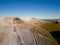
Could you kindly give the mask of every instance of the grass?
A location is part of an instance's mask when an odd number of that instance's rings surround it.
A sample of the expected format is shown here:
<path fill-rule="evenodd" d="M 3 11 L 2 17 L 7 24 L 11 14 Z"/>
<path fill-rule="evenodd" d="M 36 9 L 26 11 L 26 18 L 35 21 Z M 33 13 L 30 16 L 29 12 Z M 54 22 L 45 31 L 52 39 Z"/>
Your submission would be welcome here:
<path fill-rule="evenodd" d="M 50 23 L 45 23 L 40 26 L 50 32 L 55 31 L 60 31 L 60 24 Z"/>

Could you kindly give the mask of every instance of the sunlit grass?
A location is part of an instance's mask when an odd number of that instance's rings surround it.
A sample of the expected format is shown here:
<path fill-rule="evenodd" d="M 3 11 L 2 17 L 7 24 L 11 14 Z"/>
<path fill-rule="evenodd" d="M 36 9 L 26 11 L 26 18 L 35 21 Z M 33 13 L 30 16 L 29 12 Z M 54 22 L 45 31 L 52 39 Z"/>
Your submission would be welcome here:
<path fill-rule="evenodd" d="M 60 24 L 50 23 L 44 23 L 46 24 L 42 24 L 41 27 L 42 27 L 48 31 L 50 32 L 55 31 L 60 31 Z"/>

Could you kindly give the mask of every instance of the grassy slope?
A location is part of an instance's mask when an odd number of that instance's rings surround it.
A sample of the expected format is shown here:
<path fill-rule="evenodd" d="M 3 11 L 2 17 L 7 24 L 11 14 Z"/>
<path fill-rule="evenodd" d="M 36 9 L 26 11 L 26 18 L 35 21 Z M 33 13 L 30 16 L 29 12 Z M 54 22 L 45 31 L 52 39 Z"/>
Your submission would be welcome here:
<path fill-rule="evenodd" d="M 53 31 L 60 31 L 60 24 L 49 23 L 45 23 L 40 26 L 50 32 Z"/>

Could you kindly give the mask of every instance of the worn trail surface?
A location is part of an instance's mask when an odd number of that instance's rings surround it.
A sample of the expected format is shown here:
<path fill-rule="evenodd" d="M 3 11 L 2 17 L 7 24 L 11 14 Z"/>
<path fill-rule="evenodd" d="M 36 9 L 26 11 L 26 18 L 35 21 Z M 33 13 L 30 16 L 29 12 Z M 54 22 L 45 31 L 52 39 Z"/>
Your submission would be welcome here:
<path fill-rule="evenodd" d="M 35 21 L 24 21 L 19 19 L 19 18 L 16 17 L 7 17 L 0 20 L 0 45 L 58 45 L 58 43 L 56 42 L 56 40 L 50 35 L 50 33 L 44 29 L 39 26 L 40 23 L 38 23 L 39 22 L 39 20 L 31 19 Z M 35 22 L 36 21 L 36 22 Z"/>

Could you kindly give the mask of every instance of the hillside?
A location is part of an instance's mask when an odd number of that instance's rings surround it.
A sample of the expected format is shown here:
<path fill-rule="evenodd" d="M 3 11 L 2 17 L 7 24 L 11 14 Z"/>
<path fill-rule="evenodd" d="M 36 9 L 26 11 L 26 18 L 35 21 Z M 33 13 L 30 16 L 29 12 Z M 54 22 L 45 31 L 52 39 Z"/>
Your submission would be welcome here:
<path fill-rule="evenodd" d="M 47 24 L 50 24 L 49 26 L 51 25 L 50 22 L 47 22 L 42 20 L 36 19 L 36 18 L 31 18 L 26 20 L 21 20 L 20 18 L 17 17 L 14 17 L 12 18 L 12 17 L 5 17 L 5 18 L 3 18 L 0 20 L 0 24 L 1 26 L 0 26 L 0 43 L 1 45 L 20 45 L 20 44 L 23 44 L 23 45 L 38 45 L 39 44 L 39 45 L 46 45 L 47 44 L 47 45 L 58 45 L 58 42 L 53 37 L 52 35 L 48 32 L 49 30 L 48 29 L 50 28 L 46 27 Z M 48 31 L 47 30 L 48 30 Z"/>
<path fill-rule="evenodd" d="M 39 26 L 40 27 L 41 27 L 46 30 L 50 32 L 55 31 L 60 31 L 60 23 L 54 24 L 56 23 L 49 21 L 51 22 L 47 21 L 46 21 L 34 18 L 31 18 L 27 20 L 28 22 Z M 54 21 L 55 21 L 55 20 L 54 19 Z"/>

